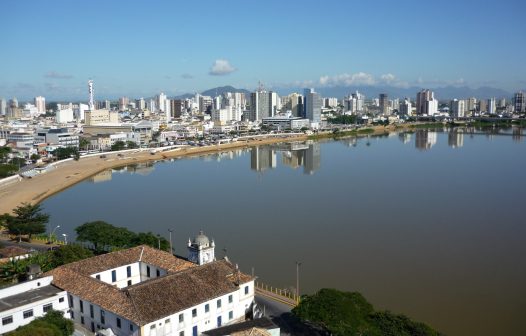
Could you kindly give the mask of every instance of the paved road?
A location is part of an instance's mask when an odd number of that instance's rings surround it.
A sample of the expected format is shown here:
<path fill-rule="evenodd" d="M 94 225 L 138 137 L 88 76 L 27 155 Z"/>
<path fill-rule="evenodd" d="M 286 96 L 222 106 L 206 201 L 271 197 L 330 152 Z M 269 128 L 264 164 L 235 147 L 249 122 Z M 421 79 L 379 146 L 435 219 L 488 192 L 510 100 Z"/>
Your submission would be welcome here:
<path fill-rule="evenodd" d="M 258 305 L 264 313 L 265 316 L 271 319 L 274 323 L 280 327 L 280 334 L 286 336 L 294 336 L 298 335 L 311 336 L 325 336 L 329 335 L 321 331 L 317 330 L 301 322 L 291 314 L 292 307 L 288 305 L 272 300 L 264 296 L 256 295 L 255 300 Z"/>
<path fill-rule="evenodd" d="M 51 247 L 57 245 L 48 245 L 31 243 L 23 242 L 18 243 L 17 241 L 7 240 L 1 237 L 0 241 L 0 245 L 5 246 L 16 246 L 28 249 L 32 249 L 40 251 L 46 251 Z"/>

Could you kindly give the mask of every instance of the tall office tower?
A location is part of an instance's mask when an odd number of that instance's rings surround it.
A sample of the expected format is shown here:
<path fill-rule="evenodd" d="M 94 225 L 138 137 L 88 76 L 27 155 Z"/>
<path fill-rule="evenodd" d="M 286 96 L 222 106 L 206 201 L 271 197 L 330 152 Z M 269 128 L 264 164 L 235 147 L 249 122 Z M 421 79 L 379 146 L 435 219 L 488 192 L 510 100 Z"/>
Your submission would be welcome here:
<path fill-rule="evenodd" d="M 515 108 L 515 112 L 518 113 L 526 113 L 526 106 L 525 93 L 521 91 L 520 91 L 516 93 L 515 93 L 514 97 L 513 102 Z"/>
<path fill-rule="evenodd" d="M 171 107 L 171 100 L 169 99 L 165 99 L 164 103 L 165 103 L 164 111 L 166 122 L 168 122 L 170 121 L 172 116 Z"/>
<path fill-rule="evenodd" d="M 5 98 L 0 98 L 0 115 L 4 115 L 6 114 L 7 106 L 7 102 Z"/>
<path fill-rule="evenodd" d="M 380 113 L 384 115 L 386 115 L 390 114 L 389 107 L 388 99 L 388 95 L 384 93 L 381 93 L 379 96 L 379 103 Z"/>
<path fill-rule="evenodd" d="M 434 94 L 430 89 L 426 89 L 417 93 L 416 102 L 416 113 L 419 115 L 427 115 L 431 116 L 438 113 L 438 101 L 434 98 Z"/>
<path fill-rule="evenodd" d="M 89 111 L 93 111 L 95 110 L 94 103 L 94 97 L 93 82 L 94 81 L 90 80 L 88 82 L 88 90 L 89 98 L 88 107 Z"/>
<path fill-rule="evenodd" d="M 166 99 L 167 99 L 166 95 L 162 92 L 156 97 L 157 99 L 156 105 L 159 111 L 165 112 L 166 108 Z"/>
<path fill-rule="evenodd" d="M 111 102 L 109 100 L 105 100 L 104 103 L 104 108 L 108 110 L 112 109 L 111 108 Z"/>
<path fill-rule="evenodd" d="M 495 98 L 491 98 L 487 100 L 487 113 L 492 114 L 496 114 L 496 102 Z"/>
<path fill-rule="evenodd" d="M 276 115 L 277 111 L 278 111 L 279 97 L 276 92 L 270 91 L 269 93 L 268 91 L 269 99 L 268 97 L 269 103 L 269 116 L 273 116 Z"/>
<path fill-rule="evenodd" d="M 34 105 L 36 106 L 38 113 L 45 113 L 46 111 L 45 97 L 39 96 L 34 98 Z"/>
<path fill-rule="evenodd" d="M 142 110 L 144 110 L 146 107 L 146 103 L 144 99 L 144 98 L 140 97 L 142 98 L 136 100 L 136 108 Z"/>
<path fill-rule="evenodd" d="M 404 101 L 399 104 L 399 113 L 403 115 L 408 115 L 408 116 L 412 115 L 412 104 L 409 98 L 405 98 Z"/>
<path fill-rule="evenodd" d="M 156 111 L 156 103 L 154 99 L 149 99 L 147 102 L 147 106 L 146 106 L 149 111 L 152 112 Z"/>
<path fill-rule="evenodd" d="M 487 101 L 482 99 L 481 99 L 478 104 L 478 110 L 480 113 L 484 113 L 487 112 Z"/>
<path fill-rule="evenodd" d="M 450 102 L 450 106 L 451 114 L 453 117 L 460 118 L 465 117 L 466 108 L 466 104 L 465 100 L 461 100 L 455 99 Z"/>
<path fill-rule="evenodd" d="M 124 111 L 128 109 L 129 98 L 127 97 L 120 97 L 119 100 L 119 109 L 120 111 Z"/>
<path fill-rule="evenodd" d="M 271 110 L 269 98 L 270 94 L 261 87 L 250 95 L 251 97 L 249 119 L 251 121 L 256 121 L 270 116 L 270 112 Z"/>
<path fill-rule="evenodd" d="M 497 106 L 501 108 L 505 108 L 506 106 L 506 98 L 502 98 L 498 100 L 498 102 Z"/>
<path fill-rule="evenodd" d="M 14 108 L 18 108 L 19 106 L 19 105 L 18 101 L 16 97 L 12 97 L 14 98 L 10 99 L 8 106 Z"/>
<path fill-rule="evenodd" d="M 344 100 L 344 104 L 347 111 L 349 111 L 354 114 L 361 112 L 363 112 L 364 106 L 365 96 L 357 91 L 353 93 L 346 98 Z"/>
<path fill-rule="evenodd" d="M 212 107 L 213 103 L 213 101 L 212 97 L 199 95 L 199 102 L 198 100 L 199 107 L 199 111 L 200 113 L 204 113 L 211 114 Z"/>
<path fill-rule="evenodd" d="M 293 116 L 295 117 L 299 117 L 303 116 L 302 96 L 300 94 L 296 93 L 291 93 L 293 94 L 288 95 L 286 99 L 284 100 L 288 100 L 284 106 L 286 110 L 290 110 L 291 111 Z"/>
<path fill-rule="evenodd" d="M 185 110 L 185 101 L 180 99 L 175 99 L 171 100 L 171 109 L 172 117 L 175 118 L 180 118 L 182 114 Z"/>
<path fill-rule="evenodd" d="M 322 99 L 319 93 L 316 93 L 313 88 L 305 88 L 304 91 L 304 117 L 315 123 L 319 123 L 321 120 L 321 115 Z"/>

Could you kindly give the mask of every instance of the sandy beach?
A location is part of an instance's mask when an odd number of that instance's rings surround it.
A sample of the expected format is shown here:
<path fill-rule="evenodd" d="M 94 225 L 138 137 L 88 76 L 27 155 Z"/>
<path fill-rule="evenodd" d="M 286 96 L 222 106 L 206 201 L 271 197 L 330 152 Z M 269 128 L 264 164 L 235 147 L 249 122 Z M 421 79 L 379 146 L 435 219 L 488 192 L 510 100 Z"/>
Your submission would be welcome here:
<path fill-rule="evenodd" d="M 23 202 L 38 203 L 55 194 L 69 187 L 105 170 L 130 164 L 211 153 L 225 151 L 230 149 L 251 147 L 253 146 L 283 142 L 304 141 L 308 139 L 307 135 L 271 138 L 264 138 L 256 140 L 242 141 L 227 144 L 213 145 L 201 147 L 189 147 L 181 149 L 157 153 L 153 155 L 147 150 L 127 152 L 121 157 L 116 153 L 105 153 L 106 158 L 100 158 L 99 155 L 88 157 L 83 157 L 78 161 L 71 160 L 60 164 L 54 169 L 44 174 L 28 179 L 24 179 L 18 182 L 0 187 L 0 214 L 9 213 Z M 375 134 L 387 133 L 395 128 L 378 126 L 373 128 Z"/>

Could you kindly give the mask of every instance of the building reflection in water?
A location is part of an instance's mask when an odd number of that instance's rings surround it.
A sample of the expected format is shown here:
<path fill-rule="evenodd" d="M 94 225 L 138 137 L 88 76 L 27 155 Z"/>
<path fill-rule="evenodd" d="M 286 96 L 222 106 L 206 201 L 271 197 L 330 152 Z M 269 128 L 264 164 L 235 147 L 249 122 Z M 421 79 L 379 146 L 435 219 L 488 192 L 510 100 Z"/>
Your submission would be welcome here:
<path fill-rule="evenodd" d="M 523 128 L 521 127 L 514 127 L 512 131 L 512 139 L 516 142 L 520 142 L 524 139 L 523 132 Z"/>
<path fill-rule="evenodd" d="M 415 147 L 420 150 L 423 151 L 430 149 L 436 144 L 437 140 L 437 132 L 433 131 L 425 130 L 417 130 L 415 133 Z"/>
<path fill-rule="evenodd" d="M 99 183 L 109 181 L 112 179 L 112 170 L 105 170 L 89 178 L 89 182 L 90 181 L 94 183 Z"/>
<path fill-rule="evenodd" d="M 285 143 L 274 145 L 253 147 L 251 150 L 251 169 L 260 172 L 270 169 L 276 168 L 276 158 L 278 152 L 281 156 L 281 163 L 293 169 L 303 167 L 304 174 L 311 174 L 320 169 L 321 163 L 321 151 L 320 144 L 316 142 L 309 142 L 305 143 Z"/>
<path fill-rule="evenodd" d="M 408 133 L 399 133 L 398 136 L 400 141 L 401 141 L 405 144 L 409 143 L 411 140 L 411 138 L 412 134 L 407 132 Z"/>
<path fill-rule="evenodd" d="M 463 130 L 459 129 L 452 129 L 448 134 L 448 145 L 453 148 L 461 148 L 463 145 L 464 138 L 464 134 Z"/>

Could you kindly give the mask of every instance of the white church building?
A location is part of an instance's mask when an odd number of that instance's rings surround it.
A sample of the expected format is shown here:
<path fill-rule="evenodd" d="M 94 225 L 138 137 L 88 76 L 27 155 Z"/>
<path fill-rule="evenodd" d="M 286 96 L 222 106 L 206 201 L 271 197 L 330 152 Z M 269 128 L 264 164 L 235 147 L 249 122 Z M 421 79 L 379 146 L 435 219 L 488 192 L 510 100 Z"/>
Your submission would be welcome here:
<path fill-rule="evenodd" d="M 189 256 L 188 260 L 174 256 L 170 253 L 146 246 L 140 246 L 90 258 L 58 267 L 50 272 L 53 276 L 53 285 L 67 292 L 70 318 L 95 333 L 107 335 L 174 336 L 196 336 L 205 331 L 244 320 L 252 312 L 254 301 L 254 278 L 239 271 L 237 267 L 226 259 L 216 261 L 214 253 L 214 243 L 201 232 L 188 244 Z"/>

